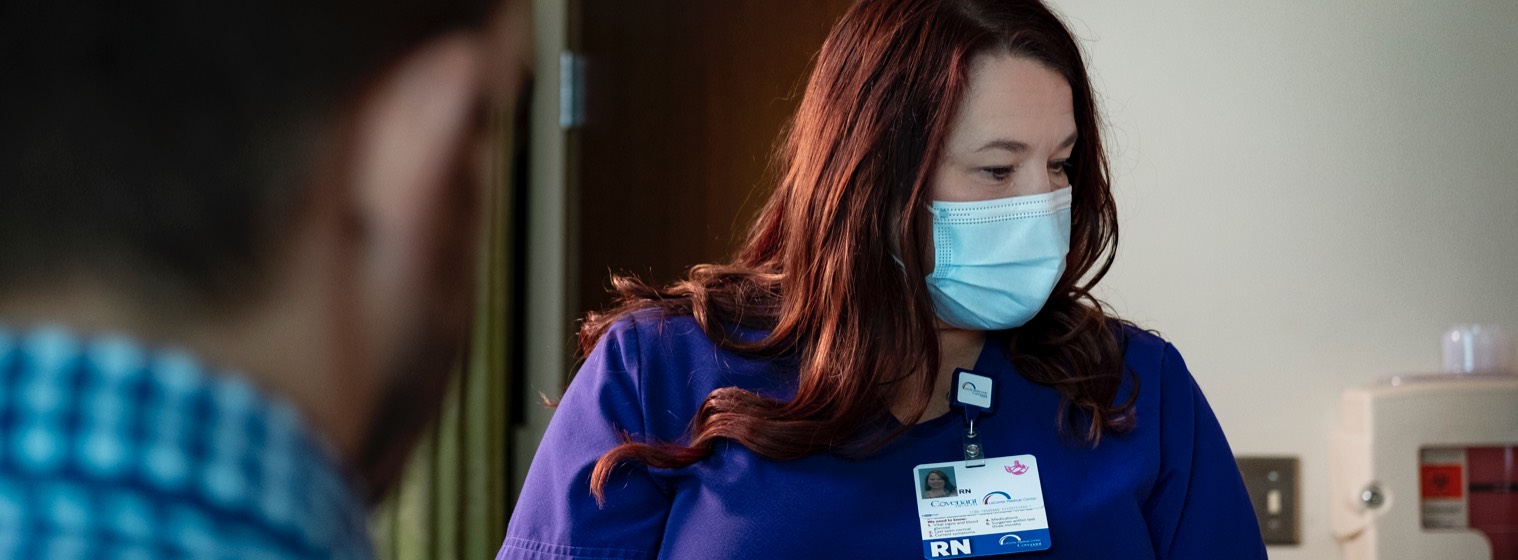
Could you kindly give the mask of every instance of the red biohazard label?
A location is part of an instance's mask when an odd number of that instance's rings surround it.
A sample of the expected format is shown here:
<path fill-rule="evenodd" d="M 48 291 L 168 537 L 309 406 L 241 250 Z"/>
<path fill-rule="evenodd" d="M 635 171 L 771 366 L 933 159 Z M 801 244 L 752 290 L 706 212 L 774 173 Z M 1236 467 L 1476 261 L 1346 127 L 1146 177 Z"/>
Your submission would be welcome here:
<path fill-rule="evenodd" d="M 1421 499 L 1461 499 L 1464 495 L 1464 483 L 1462 475 L 1462 467 L 1458 465 L 1421 465 Z"/>

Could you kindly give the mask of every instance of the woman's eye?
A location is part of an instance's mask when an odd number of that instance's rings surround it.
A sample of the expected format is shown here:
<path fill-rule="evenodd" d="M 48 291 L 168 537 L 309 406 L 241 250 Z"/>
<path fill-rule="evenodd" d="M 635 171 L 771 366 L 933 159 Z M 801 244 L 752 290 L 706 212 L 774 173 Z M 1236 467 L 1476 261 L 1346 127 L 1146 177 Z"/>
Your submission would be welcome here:
<path fill-rule="evenodd" d="M 1068 172 L 1071 167 L 1069 160 L 1059 160 L 1061 161 L 1052 162 L 1049 166 L 1049 171 L 1055 174 L 1062 175 Z"/>
<path fill-rule="evenodd" d="M 1015 168 L 1008 166 L 1002 167 L 987 167 L 980 170 L 984 175 L 995 181 L 999 182 L 1007 180 Z"/>

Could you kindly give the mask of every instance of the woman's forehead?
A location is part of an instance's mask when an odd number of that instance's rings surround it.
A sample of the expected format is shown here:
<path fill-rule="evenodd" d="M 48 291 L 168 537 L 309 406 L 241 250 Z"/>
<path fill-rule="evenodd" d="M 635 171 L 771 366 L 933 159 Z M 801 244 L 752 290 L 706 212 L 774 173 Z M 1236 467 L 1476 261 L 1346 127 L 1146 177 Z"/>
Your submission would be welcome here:
<path fill-rule="evenodd" d="M 950 148 L 960 150 L 978 150 L 999 145 L 1050 149 L 1076 133 L 1072 88 L 1063 76 L 1042 63 L 1027 57 L 995 54 L 978 56 L 970 65 L 967 91 L 957 113 L 949 138 Z"/>

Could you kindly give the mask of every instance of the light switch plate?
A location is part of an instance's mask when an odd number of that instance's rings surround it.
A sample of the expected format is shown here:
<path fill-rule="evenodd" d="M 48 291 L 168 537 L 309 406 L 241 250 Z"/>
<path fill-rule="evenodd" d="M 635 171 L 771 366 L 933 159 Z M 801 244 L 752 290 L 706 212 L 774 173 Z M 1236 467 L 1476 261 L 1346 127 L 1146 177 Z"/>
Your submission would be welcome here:
<path fill-rule="evenodd" d="M 1266 545 L 1300 545 L 1299 478 L 1299 460 L 1295 457 L 1273 456 L 1241 456 L 1235 458 L 1245 483 Z"/>

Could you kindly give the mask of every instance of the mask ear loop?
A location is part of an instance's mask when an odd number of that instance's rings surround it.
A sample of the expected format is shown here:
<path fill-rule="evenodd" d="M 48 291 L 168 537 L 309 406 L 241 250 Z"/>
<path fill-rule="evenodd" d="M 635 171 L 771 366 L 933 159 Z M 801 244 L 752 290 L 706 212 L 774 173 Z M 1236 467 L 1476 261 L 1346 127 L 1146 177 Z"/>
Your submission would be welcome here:
<path fill-rule="evenodd" d="M 906 224 L 909 219 L 910 212 L 907 208 L 903 208 L 898 211 L 892 212 L 892 219 L 897 225 L 894 230 L 898 233 L 890 238 L 890 251 L 892 259 L 904 273 L 908 270 L 902 258 L 902 244 L 908 240 L 901 239 L 906 233 Z M 919 206 L 918 209 L 928 221 L 928 239 L 932 240 L 932 220 L 938 215 L 933 206 L 933 202 L 930 198 L 925 204 Z M 931 262 L 924 275 L 931 275 L 936 264 Z M 927 248 L 933 252 L 937 248 L 931 245 Z"/>

